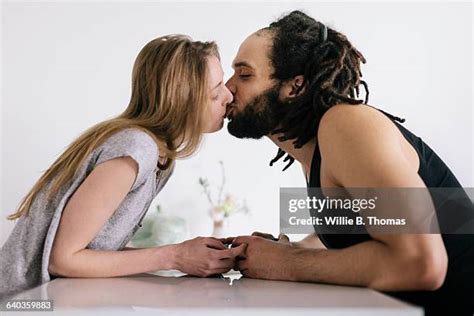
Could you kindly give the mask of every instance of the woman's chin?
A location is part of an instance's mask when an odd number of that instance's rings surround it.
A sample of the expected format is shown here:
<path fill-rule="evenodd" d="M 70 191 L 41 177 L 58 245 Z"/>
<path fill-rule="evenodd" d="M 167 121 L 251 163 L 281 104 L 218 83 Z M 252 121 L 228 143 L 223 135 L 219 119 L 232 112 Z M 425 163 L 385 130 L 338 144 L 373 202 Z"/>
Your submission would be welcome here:
<path fill-rule="evenodd" d="M 214 133 L 219 131 L 223 128 L 224 124 L 224 119 L 223 119 L 218 123 L 217 123 L 213 126 L 209 128 L 203 133 L 208 134 Z"/>

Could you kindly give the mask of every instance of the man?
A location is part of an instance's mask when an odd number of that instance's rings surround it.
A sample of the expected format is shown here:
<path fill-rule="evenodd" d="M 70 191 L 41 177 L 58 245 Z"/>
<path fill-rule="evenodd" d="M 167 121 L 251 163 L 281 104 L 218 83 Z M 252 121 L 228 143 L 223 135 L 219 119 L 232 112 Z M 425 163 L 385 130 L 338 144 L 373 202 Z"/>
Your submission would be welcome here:
<path fill-rule="evenodd" d="M 301 164 L 310 187 L 351 188 L 401 188 L 460 187 L 459 182 L 437 155 L 417 137 L 394 121 L 402 120 L 367 105 L 368 87 L 361 79 L 360 63 L 366 63 L 363 55 L 341 34 L 299 11 L 294 11 L 248 37 L 241 45 L 233 63 L 234 73 L 226 85 L 235 97 L 227 110 L 229 132 L 236 137 L 258 139 L 267 135 L 280 149 L 272 164 L 287 153 L 286 160 L 296 160 Z M 233 240 L 233 246 L 247 244 L 246 255 L 238 262 L 237 267 L 245 277 L 364 286 L 387 292 L 395 296 L 425 307 L 427 313 L 435 313 L 446 300 L 452 300 L 450 306 L 472 313 L 474 273 L 474 235 L 408 234 L 371 233 L 363 235 L 311 235 L 299 243 L 291 243 L 284 234 L 274 241 L 270 235 L 257 233 L 252 236 L 241 236 Z M 361 83 L 366 90 L 366 102 L 357 100 Z M 321 247 L 321 240 L 327 248 Z"/>

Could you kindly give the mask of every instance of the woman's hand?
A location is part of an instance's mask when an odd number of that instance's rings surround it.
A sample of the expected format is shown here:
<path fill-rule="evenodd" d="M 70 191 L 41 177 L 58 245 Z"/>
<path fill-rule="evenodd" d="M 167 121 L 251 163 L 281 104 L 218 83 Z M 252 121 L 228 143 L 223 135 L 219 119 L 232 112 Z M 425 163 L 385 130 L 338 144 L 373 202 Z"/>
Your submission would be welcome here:
<path fill-rule="evenodd" d="M 174 266 L 181 272 L 196 276 L 204 277 L 227 272 L 234 267 L 236 257 L 244 253 L 246 245 L 244 244 L 234 248 L 227 248 L 219 239 L 211 237 L 198 237 L 193 239 L 177 244 L 174 253 Z"/>

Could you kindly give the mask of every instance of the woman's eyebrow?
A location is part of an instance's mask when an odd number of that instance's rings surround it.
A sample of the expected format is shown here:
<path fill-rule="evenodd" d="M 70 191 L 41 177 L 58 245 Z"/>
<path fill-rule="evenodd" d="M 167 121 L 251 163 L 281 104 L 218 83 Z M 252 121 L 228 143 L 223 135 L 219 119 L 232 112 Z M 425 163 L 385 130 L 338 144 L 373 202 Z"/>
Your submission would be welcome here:
<path fill-rule="evenodd" d="M 214 90 L 219 87 L 222 83 L 222 81 L 220 81 L 215 87 L 210 90 Z"/>

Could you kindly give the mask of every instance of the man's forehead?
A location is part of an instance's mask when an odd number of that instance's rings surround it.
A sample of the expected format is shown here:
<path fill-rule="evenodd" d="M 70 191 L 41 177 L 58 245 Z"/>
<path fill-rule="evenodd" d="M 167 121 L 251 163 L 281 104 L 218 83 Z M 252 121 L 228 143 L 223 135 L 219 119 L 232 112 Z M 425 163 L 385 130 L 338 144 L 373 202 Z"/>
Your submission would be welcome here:
<path fill-rule="evenodd" d="M 240 47 L 236 57 L 233 62 L 233 68 L 246 67 L 246 68 L 257 69 L 269 65 L 269 55 L 271 47 L 271 38 L 267 36 L 263 36 L 255 34 L 252 34 L 242 43 Z"/>

